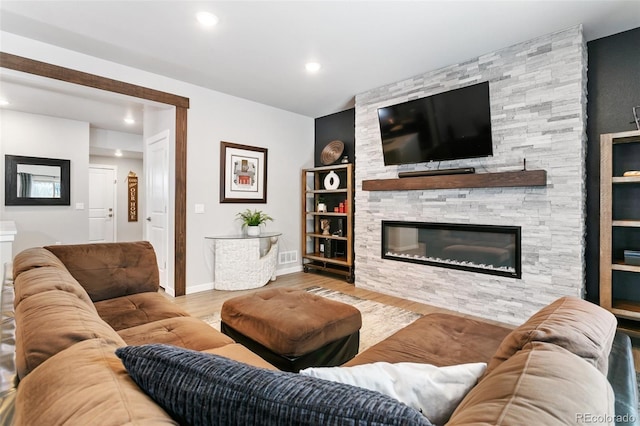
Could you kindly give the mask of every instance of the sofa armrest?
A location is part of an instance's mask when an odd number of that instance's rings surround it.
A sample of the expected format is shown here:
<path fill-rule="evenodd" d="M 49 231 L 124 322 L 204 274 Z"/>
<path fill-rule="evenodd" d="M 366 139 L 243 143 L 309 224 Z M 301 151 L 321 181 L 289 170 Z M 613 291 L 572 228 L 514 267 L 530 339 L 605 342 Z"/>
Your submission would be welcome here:
<path fill-rule="evenodd" d="M 615 336 L 609 358 L 609 368 L 607 378 L 614 391 L 615 397 L 615 403 L 616 425 L 630 425 L 639 426 L 640 422 L 638 408 L 638 386 L 636 373 L 634 365 L 631 340 L 627 335 L 618 331 Z"/>

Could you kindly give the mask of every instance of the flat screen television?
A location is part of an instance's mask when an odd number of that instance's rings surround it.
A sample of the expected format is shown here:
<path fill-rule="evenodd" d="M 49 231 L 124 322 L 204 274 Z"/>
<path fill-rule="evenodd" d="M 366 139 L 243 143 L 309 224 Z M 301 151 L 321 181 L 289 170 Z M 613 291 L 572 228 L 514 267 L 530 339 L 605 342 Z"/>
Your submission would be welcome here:
<path fill-rule="evenodd" d="M 426 162 L 491 156 L 493 152 L 491 129 L 489 93 L 489 82 L 485 82 L 390 106 L 378 108 L 378 115 L 382 139 L 384 165 L 412 164 Z"/>

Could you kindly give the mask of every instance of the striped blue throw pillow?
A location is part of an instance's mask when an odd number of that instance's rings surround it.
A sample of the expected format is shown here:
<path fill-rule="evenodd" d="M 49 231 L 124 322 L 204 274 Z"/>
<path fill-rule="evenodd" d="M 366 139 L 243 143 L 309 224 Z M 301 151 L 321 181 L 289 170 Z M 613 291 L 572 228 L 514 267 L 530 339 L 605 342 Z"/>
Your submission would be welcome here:
<path fill-rule="evenodd" d="M 416 410 L 380 393 L 361 388 L 292 373 L 268 370 L 251 366 L 219 356 L 166 345 L 154 344 L 119 348 L 116 353 L 122 360 L 129 374 L 142 389 L 180 423 L 194 426 L 201 425 L 257 425 L 316 425 L 320 426 L 339 425 L 377 426 L 394 425 L 432 425 L 426 418 Z"/>

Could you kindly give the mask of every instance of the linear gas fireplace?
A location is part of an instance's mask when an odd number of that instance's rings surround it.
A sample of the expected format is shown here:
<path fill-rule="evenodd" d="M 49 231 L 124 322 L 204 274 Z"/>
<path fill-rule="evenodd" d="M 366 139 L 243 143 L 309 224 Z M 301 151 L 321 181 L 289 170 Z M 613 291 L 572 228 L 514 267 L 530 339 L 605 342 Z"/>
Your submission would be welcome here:
<path fill-rule="evenodd" d="M 515 278 L 521 278 L 521 228 L 513 226 L 470 225 L 456 224 L 396 221 L 382 221 L 382 258 L 482 273 Z"/>

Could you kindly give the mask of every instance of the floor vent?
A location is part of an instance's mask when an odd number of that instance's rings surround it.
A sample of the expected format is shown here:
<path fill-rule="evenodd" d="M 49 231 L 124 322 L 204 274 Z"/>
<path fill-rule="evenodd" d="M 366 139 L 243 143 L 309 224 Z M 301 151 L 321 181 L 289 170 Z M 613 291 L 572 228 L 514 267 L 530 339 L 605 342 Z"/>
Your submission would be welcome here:
<path fill-rule="evenodd" d="M 297 263 L 298 259 L 298 252 L 295 250 L 291 251 L 279 252 L 279 264 L 282 264 Z"/>

